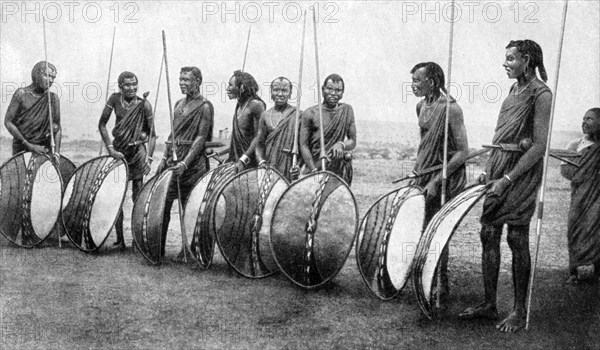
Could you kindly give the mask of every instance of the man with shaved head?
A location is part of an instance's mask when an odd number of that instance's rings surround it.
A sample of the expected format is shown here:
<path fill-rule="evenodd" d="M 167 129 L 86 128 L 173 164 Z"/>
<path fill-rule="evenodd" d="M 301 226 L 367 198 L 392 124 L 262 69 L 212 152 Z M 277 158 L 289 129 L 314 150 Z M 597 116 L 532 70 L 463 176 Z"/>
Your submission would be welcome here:
<path fill-rule="evenodd" d="M 300 150 L 308 172 L 319 170 L 320 166 L 320 137 L 319 108 L 322 109 L 325 152 L 328 158 L 327 169 L 340 176 L 350 185 L 352 180 L 352 167 L 351 160 L 345 157 L 346 152 L 356 148 L 356 131 L 354 113 L 350 105 L 338 102 L 342 99 L 345 89 L 345 85 L 342 77 L 336 74 L 331 74 L 324 81 L 322 88 L 323 102 L 321 106 L 317 105 L 309 108 L 302 115 L 300 131 Z"/>
<path fill-rule="evenodd" d="M 259 126 L 257 136 L 256 155 L 259 166 L 269 165 L 277 170 L 290 181 L 297 179 L 299 172 L 298 167 L 292 168 L 292 158 L 290 152 L 294 147 L 296 115 L 296 107 L 287 104 L 292 92 L 292 85 L 288 78 L 280 77 L 272 81 L 270 88 L 271 90 L 271 97 L 275 104 L 272 108 L 262 113 L 259 122 Z"/>
<path fill-rule="evenodd" d="M 11 100 L 5 115 L 5 126 L 13 137 L 13 155 L 23 151 L 30 151 L 38 153 L 49 153 L 51 146 L 50 133 L 52 129 L 56 145 L 55 152 L 58 154 L 60 148 L 61 138 L 60 113 L 59 99 L 56 93 L 51 92 L 52 122 L 52 128 L 50 126 L 48 100 L 48 90 L 56 79 L 57 71 L 53 64 L 41 61 L 34 65 L 31 73 L 32 83 L 26 87 L 17 89 Z"/>

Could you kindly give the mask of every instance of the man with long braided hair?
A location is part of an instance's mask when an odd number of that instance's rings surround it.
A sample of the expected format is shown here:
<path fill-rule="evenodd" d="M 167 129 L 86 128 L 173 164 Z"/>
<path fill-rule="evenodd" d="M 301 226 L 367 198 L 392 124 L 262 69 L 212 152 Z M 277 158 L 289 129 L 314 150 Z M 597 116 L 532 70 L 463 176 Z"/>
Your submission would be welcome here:
<path fill-rule="evenodd" d="M 259 87 L 253 76 L 246 72 L 236 70 L 230 79 L 228 84 L 227 93 L 229 99 L 237 99 L 237 102 L 233 119 L 232 133 L 228 161 L 236 163 L 236 168 L 238 172 L 248 168 L 256 167 L 257 163 L 255 155 L 255 149 L 258 141 L 256 137 L 259 127 L 259 121 L 261 114 L 266 110 L 266 104 L 257 94 Z"/>
<path fill-rule="evenodd" d="M 449 112 L 448 153 L 447 174 L 446 199 L 450 199 L 462 191 L 466 183 L 466 173 L 465 162 L 468 152 L 468 145 L 462 110 L 456 101 L 449 96 L 444 86 L 445 78 L 443 70 L 436 62 L 423 62 L 414 66 L 410 72 L 412 76 L 412 89 L 415 96 L 424 98 L 418 103 L 416 108 L 421 137 L 414 172 L 418 173 L 425 169 L 443 164 L 444 150 L 445 124 L 447 100 L 450 99 Z M 426 226 L 432 218 L 441 208 L 441 195 L 442 173 L 438 172 L 417 177 L 414 184 L 423 188 L 426 196 L 424 225 Z M 441 285 L 437 286 L 441 294 L 442 300 L 446 298 L 449 292 L 449 285 L 447 272 L 448 258 L 448 247 L 441 252 L 440 263 Z"/>
<path fill-rule="evenodd" d="M 493 144 L 518 144 L 524 139 L 528 138 L 532 140 L 532 147 L 523 153 L 492 150 L 484 171 L 479 178 L 480 183 L 490 183 L 491 187 L 485 197 L 481 219 L 482 265 L 485 294 L 485 301 L 477 306 L 465 309 L 459 316 L 464 319 L 481 318 L 497 318 L 496 296 L 500 264 L 500 242 L 504 224 L 508 227 L 507 240 L 512 252 L 512 267 L 514 290 L 514 304 L 512 312 L 502 321 L 495 326 L 502 332 L 514 332 L 525 326 L 526 318 L 526 302 L 531 265 L 529 246 L 529 226 L 536 207 L 536 195 L 541 183 L 543 168 L 543 157 L 545 152 L 549 127 L 552 93 L 544 83 L 547 79 L 541 46 L 530 40 L 517 40 L 509 43 L 506 47 L 505 61 L 503 65 L 509 78 L 518 80 L 511 88 L 509 95 L 504 101 L 499 115 L 493 140 Z M 539 73 L 541 80 L 537 78 L 536 69 Z"/>

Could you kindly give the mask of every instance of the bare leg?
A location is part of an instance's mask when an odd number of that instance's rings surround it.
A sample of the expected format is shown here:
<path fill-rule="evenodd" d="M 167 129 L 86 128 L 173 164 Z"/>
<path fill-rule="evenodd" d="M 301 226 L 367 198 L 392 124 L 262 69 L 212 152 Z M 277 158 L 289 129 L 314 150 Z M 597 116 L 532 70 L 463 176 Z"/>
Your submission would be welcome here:
<path fill-rule="evenodd" d="M 485 318 L 496 319 L 498 316 L 496 305 L 497 286 L 500 264 L 500 241 L 502 233 L 502 226 L 483 226 L 481 230 L 480 236 L 482 244 L 482 269 L 484 282 L 485 298 L 484 302 L 476 306 L 467 308 L 459 314 L 459 318 L 466 319 Z"/>
<path fill-rule="evenodd" d="M 506 318 L 495 326 L 501 331 L 506 332 L 515 332 L 524 327 L 526 322 L 526 303 L 529 280 L 530 276 L 531 262 L 529 248 L 529 225 L 519 226 L 508 225 L 508 231 L 507 240 L 511 249 L 513 258 L 512 265 L 514 292 L 514 306 L 512 311 Z"/>
<path fill-rule="evenodd" d="M 123 232 L 123 228 L 124 216 L 122 207 L 119 211 L 115 225 L 116 234 L 117 238 L 116 242 L 114 242 L 113 246 L 118 246 L 121 250 L 126 248 L 124 240 Z"/>

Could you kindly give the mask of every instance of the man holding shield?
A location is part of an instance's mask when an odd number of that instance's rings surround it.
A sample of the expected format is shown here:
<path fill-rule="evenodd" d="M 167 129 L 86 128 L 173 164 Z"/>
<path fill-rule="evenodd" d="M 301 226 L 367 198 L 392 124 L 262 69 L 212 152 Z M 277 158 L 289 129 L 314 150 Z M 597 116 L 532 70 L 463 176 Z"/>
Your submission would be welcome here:
<path fill-rule="evenodd" d="M 189 195 L 196 183 L 209 169 L 209 162 L 204 152 L 206 143 L 212 140 L 214 109 L 211 102 L 200 94 L 200 86 L 202 82 L 202 76 L 200 68 L 193 67 L 182 67 L 180 73 L 179 84 L 181 92 L 186 96 L 175 103 L 173 125 L 174 135 L 168 135 L 171 142 L 167 146 L 160 164 L 157 169 L 157 174 L 161 173 L 169 167 L 174 171 L 174 176 L 169 187 L 165 205 L 162 238 L 162 256 L 164 253 L 167 233 L 170 220 L 171 207 L 175 199 L 179 199 L 182 205 L 186 202 Z M 175 163 L 171 155 L 175 143 L 177 158 L 179 162 Z M 181 197 L 178 198 L 178 185 L 178 181 Z"/>
<path fill-rule="evenodd" d="M 300 130 L 300 150 L 308 172 L 319 170 L 320 156 L 319 106 L 322 109 L 324 141 L 326 152 L 329 156 L 327 169 L 338 175 L 350 185 L 352 180 L 352 167 L 351 160 L 346 160 L 346 152 L 356 148 L 356 131 L 354 113 L 350 105 L 339 102 L 343 96 L 345 85 L 342 77 L 336 74 L 331 74 L 323 82 L 322 91 L 324 101 L 322 106 L 317 105 L 309 108 L 303 113 Z"/>
<path fill-rule="evenodd" d="M 293 148 L 296 117 L 296 107 L 290 106 L 288 102 L 292 92 L 292 85 L 288 78 L 280 77 L 272 81 L 271 86 L 271 97 L 275 103 L 274 107 L 262 113 L 259 121 L 259 125 L 257 137 L 256 155 L 259 166 L 267 164 L 278 170 L 289 180 L 297 178 L 299 172 L 298 167 L 292 170 L 292 158 L 290 152 Z"/>
<path fill-rule="evenodd" d="M 415 96 L 424 98 L 418 103 L 416 108 L 421 139 L 417 153 L 417 158 L 414 171 L 417 174 L 431 167 L 442 165 L 444 161 L 444 146 L 447 99 L 450 99 L 448 118 L 448 151 L 446 197 L 448 201 L 464 189 L 466 182 L 466 171 L 465 162 L 468 152 L 468 145 L 462 110 L 455 100 L 450 97 L 444 87 L 445 77 L 442 68 L 434 62 L 425 62 L 415 65 L 411 71 L 412 77 L 412 89 Z M 423 188 L 426 197 L 424 226 L 426 226 L 432 218 L 441 209 L 441 195 L 442 175 L 441 170 L 417 177 L 414 184 Z M 448 295 L 449 287 L 447 272 L 448 258 L 448 248 L 441 252 L 439 272 L 441 276 L 441 283 L 439 287 L 442 299 Z"/>
<path fill-rule="evenodd" d="M 5 126 L 13 137 L 13 155 L 25 151 L 40 153 L 46 153 L 50 151 L 51 147 L 49 111 L 48 104 L 51 103 L 52 111 L 52 130 L 55 141 L 55 153 L 59 154 L 61 139 L 60 112 L 59 99 L 57 94 L 47 91 L 53 83 L 57 75 L 57 71 L 54 65 L 48 62 L 40 61 L 34 65 L 31 73 L 32 83 L 28 86 L 16 90 L 7 109 L 5 117 Z"/>
<path fill-rule="evenodd" d="M 247 168 L 257 167 L 257 163 L 255 155 L 255 149 L 258 141 L 256 137 L 259 126 L 259 121 L 261 114 L 266 110 L 266 105 L 262 99 L 257 95 L 259 88 L 253 76 L 248 73 L 237 70 L 228 82 L 227 93 L 229 99 L 237 99 L 237 102 L 233 119 L 232 131 L 228 162 L 235 162 L 237 172 L 241 171 Z"/>
<path fill-rule="evenodd" d="M 118 85 L 121 91 L 110 96 L 102 113 L 98 126 L 102 139 L 108 150 L 108 155 L 125 160 L 128 166 L 129 176 L 128 180 L 132 181 L 132 200 L 135 201 L 143 185 L 143 176 L 149 173 L 155 146 L 156 137 L 154 133 L 152 107 L 146 99 L 147 93 L 141 98 L 136 95 L 138 87 L 138 79 L 134 73 L 126 71 L 120 74 L 118 78 Z M 117 237 L 115 244 L 122 249 L 126 248 L 123 236 L 123 222 L 124 218 L 122 208 L 118 216 L 115 226 Z M 116 121 L 112 133 L 114 138 L 111 142 L 106 126 L 114 110 Z M 148 149 L 143 145 L 148 142 Z"/>

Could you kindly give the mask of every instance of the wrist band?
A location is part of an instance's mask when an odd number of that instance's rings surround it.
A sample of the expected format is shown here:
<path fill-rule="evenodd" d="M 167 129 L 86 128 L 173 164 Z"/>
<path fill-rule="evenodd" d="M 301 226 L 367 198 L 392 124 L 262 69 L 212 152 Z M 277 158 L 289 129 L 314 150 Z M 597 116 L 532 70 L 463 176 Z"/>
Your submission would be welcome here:
<path fill-rule="evenodd" d="M 510 177 L 506 174 L 505 173 L 504 178 L 506 178 L 511 184 L 512 182 L 512 181 Z"/>
<path fill-rule="evenodd" d="M 341 144 L 342 148 L 342 150 L 345 150 L 345 143 L 342 141 L 340 141 L 339 144 Z"/>
<path fill-rule="evenodd" d="M 265 163 L 267 162 L 265 160 L 261 160 L 263 161 L 260 161 L 258 165 L 260 166 Z"/>
<path fill-rule="evenodd" d="M 183 164 L 186 170 L 188 169 L 188 166 L 185 161 L 181 161 L 180 164 Z"/>
<path fill-rule="evenodd" d="M 239 160 L 245 164 L 246 165 L 247 165 L 249 161 L 249 157 L 244 154 L 244 155 L 241 156 Z"/>
<path fill-rule="evenodd" d="M 151 162 L 153 161 L 153 157 L 147 157 L 147 159 L 150 163 Z"/>
<path fill-rule="evenodd" d="M 107 146 L 108 149 L 112 149 L 110 148 L 114 149 L 114 146 L 111 144 Z"/>

